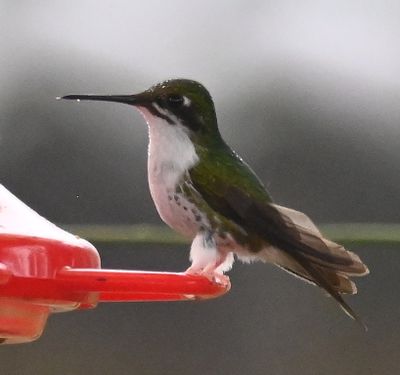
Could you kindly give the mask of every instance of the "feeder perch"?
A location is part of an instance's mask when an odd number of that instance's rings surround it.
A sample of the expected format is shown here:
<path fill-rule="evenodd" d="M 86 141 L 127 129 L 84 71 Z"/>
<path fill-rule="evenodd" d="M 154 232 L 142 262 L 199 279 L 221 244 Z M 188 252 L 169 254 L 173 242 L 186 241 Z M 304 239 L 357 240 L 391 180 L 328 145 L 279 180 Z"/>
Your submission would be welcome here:
<path fill-rule="evenodd" d="M 223 286 L 204 277 L 177 273 L 135 271 L 102 269 L 99 253 L 92 244 L 61 229 L 39 215 L 8 191 L 4 186 L 0 185 L 0 343 L 7 344 L 29 342 L 39 338 L 44 329 L 48 316 L 52 313 L 94 308 L 101 302 L 173 301 L 215 298 L 227 292 L 229 287 Z"/>

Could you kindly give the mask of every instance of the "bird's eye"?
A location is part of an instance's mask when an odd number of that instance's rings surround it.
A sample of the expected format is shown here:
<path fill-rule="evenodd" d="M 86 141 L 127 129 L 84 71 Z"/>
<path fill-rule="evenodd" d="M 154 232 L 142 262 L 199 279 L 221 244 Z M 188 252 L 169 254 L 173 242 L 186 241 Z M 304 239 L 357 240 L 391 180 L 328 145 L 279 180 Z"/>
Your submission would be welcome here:
<path fill-rule="evenodd" d="M 184 101 L 184 97 L 180 95 L 176 94 L 172 94 L 168 96 L 167 97 L 167 101 L 168 105 L 172 108 L 177 108 L 183 105 Z"/>

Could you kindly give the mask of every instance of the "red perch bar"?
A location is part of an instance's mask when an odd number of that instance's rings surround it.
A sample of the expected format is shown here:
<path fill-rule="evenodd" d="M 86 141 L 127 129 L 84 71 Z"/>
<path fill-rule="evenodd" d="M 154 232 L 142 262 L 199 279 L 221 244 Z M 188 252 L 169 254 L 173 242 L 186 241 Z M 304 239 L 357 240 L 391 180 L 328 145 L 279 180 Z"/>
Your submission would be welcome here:
<path fill-rule="evenodd" d="M 19 343 L 33 341 L 42 335 L 48 317 L 51 313 L 81 309 L 94 308 L 100 302 L 174 301 L 215 298 L 227 292 L 229 287 L 223 286 L 204 277 L 175 273 L 135 271 L 102 269 L 99 254 L 92 244 L 59 228 L 42 217 L 19 200 L 0 184 L 0 343 Z"/>

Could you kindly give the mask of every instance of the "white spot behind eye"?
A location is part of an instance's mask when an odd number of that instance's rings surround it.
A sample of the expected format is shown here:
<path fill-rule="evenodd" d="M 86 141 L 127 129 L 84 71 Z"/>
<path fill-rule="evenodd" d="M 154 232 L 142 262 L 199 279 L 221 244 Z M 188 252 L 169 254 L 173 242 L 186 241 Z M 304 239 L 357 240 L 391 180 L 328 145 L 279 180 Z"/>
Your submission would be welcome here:
<path fill-rule="evenodd" d="M 184 99 L 183 101 L 183 105 L 187 107 L 189 107 L 191 105 L 191 101 L 188 97 L 184 96 L 183 99 Z"/>

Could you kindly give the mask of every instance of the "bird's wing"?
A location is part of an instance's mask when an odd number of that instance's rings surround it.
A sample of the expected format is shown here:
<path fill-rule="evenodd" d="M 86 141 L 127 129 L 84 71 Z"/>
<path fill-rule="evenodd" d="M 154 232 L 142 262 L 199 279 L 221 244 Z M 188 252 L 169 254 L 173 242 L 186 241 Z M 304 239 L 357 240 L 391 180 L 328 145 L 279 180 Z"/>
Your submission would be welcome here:
<path fill-rule="evenodd" d="M 261 183 L 251 170 L 239 159 L 229 159 L 220 160 L 220 156 L 214 160 L 209 160 L 205 163 L 200 163 L 189 171 L 190 176 L 193 186 L 200 194 L 209 206 L 220 214 L 233 221 L 247 231 L 262 238 L 272 246 L 282 251 L 295 267 L 291 266 L 285 267 L 287 262 L 281 266 L 315 283 L 326 290 L 343 308 L 351 317 L 356 318 L 355 314 L 342 298 L 331 282 L 329 275 L 335 275 L 347 279 L 348 275 L 364 275 L 369 271 L 357 255 L 346 250 L 341 246 L 324 238 L 316 227 L 308 217 L 302 213 L 273 204 Z M 214 163 L 222 163 L 220 167 Z"/>

